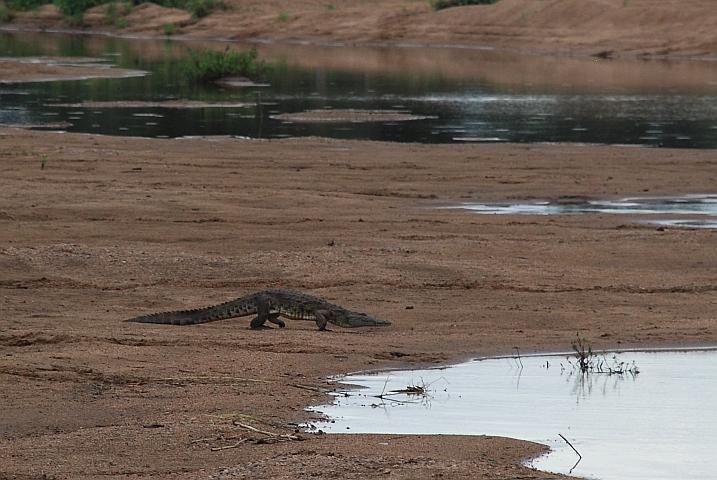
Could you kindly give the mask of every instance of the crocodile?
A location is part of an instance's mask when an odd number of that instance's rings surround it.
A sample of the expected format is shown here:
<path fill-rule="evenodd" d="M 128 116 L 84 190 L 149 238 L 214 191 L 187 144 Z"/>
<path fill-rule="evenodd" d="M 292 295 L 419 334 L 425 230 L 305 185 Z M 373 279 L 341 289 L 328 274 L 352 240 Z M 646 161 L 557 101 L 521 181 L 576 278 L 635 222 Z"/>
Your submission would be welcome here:
<path fill-rule="evenodd" d="M 380 320 L 363 313 L 352 311 L 313 296 L 288 290 L 277 289 L 261 291 L 220 304 L 204 308 L 156 313 L 125 320 L 129 322 L 182 325 L 191 325 L 256 314 L 250 325 L 252 329 L 264 328 L 266 320 L 281 327 L 285 327 L 285 322 L 279 318 L 280 316 L 291 319 L 315 321 L 320 331 L 325 330 L 328 323 L 343 327 L 384 326 L 390 325 L 390 321 Z"/>

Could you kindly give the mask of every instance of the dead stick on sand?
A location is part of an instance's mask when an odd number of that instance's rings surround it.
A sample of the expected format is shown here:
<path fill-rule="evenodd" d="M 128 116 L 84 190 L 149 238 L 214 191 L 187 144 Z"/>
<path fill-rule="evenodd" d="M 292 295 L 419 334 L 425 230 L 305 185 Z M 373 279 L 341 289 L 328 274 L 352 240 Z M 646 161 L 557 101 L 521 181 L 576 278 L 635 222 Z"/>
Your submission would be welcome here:
<path fill-rule="evenodd" d="M 287 434 L 278 434 L 266 431 L 260 430 L 254 427 L 245 424 L 239 423 L 235 424 L 239 426 L 248 430 L 266 435 L 275 438 L 283 438 L 291 440 L 299 440 L 299 437 L 293 435 Z"/>
<path fill-rule="evenodd" d="M 173 377 L 161 378 L 154 381 L 175 382 L 181 382 L 204 381 L 231 381 L 242 382 L 265 383 L 271 383 L 270 381 L 258 379 L 239 377 L 217 376 L 187 376 L 183 377 Z"/>
<path fill-rule="evenodd" d="M 215 447 L 211 448 L 211 451 L 218 451 L 222 450 L 235 448 L 247 440 L 246 438 L 242 438 L 236 443 L 232 445 L 220 447 Z"/>
<path fill-rule="evenodd" d="M 306 385 L 297 384 L 293 384 L 294 387 L 306 390 L 313 391 L 324 394 L 329 393 L 330 393 L 330 390 L 326 388 L 310 386 Z"/>

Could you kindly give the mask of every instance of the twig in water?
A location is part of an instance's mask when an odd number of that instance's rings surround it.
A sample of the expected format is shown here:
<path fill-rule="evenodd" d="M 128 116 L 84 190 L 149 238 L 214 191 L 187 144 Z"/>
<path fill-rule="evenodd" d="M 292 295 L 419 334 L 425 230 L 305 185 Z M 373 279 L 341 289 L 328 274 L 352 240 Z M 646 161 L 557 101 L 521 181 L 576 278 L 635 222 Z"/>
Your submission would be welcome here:
<path fill-rule="evenodd" d="M 520 354 L 519 347 L 515 346 L 517 347 L 513 347 L 516 351 L 517 355 L 517 359 L 516 357 L 517 362 L 516 362 L 519 366 L 521 370 L 523 367 L 522 360 L 520 356 Z"/>
<path fill-rule="evenodd" d="M 384 384 L 382 391 L 380 395 L 376 396 L 376 398 L 383 399 L 386 389 L 386 387 L 389 381 L 390 376 L 387 376 L 385 381 Z"/>
<path fill-rule="evenodd" d="M 559 435 L 571 448 L 578 456 L 579 457 L 578 461 L 574 464 L 572 468 L 570 469 L 569 474 L 571 474 L 575 467 L 579 464 L 582 459 L 581 455 L 573 445 L 568 441 L 566 437 L 559 433 Z"/>
<path fill-rule="evenodd" d="M 582 458 L 582 457 L 580 453 L 577 450 L 563 435 L 559 433 L 559 435 L 571 448 L 579 457 L 581 460 Z"/>

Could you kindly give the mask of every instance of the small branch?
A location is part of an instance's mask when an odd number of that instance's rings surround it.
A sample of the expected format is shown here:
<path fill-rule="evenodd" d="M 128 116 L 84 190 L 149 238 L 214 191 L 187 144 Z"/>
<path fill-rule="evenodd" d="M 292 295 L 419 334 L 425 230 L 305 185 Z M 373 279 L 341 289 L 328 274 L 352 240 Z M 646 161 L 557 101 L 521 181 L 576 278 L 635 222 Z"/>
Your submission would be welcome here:
<path fill-rule="evenodd" d="M 212 441 L 216 440 L 220 440 L 222 438 L 219 436 L 215 437 L 210 437 L 197 439 L 190 442 L 190 444 L 196 444 L 196 443 Z"/>
<path fill-rule="evenodd" d="M 282 438 L 290 440 L 300 440 L 300 437 L 294 435 L 286 434 L 278 434 L 271 432 L 260 430 L 252 426 L 240 423 L 234 423 L 241 427 L 254 432 L 263 434 L 273 438 Z"/>
<path fill-rule="evenodd" d="M 184 377 L 170 377 L 157 379 L 156 381 L 161 382 L 186 382 L 207 380 L 222 381 L 240 381 L 258 383 L 272 383 L 266 380 L 255 379 L 240 377 L 218 376 L 186 376 Z"/>
<path fill-rule="evenodd" d="M 517 347 L 512 347 L 516 350 L 517 356 L 517 362 L 520 368 L 520 369 L 524 368 L 522 362 L 521 356 L 520 355 L 520 351 L 519 347 L 515 346 Z"/>
<path fill-rule="evenodd" d="M 242 438 L 236 443 L 232 445 L 219 447 L 215 447 L 211 448 L 211 451 L 219 451 L 229 449 L 236 448 L 247 440 L 246 438 Z"/>
<path fill-rule="evenodd" d="M 325 388 L 298 384 L 292 384 L 294 387 L 307 390 L 316 392 L 324 394 L 329 393 L 330 393 L 330 390 Z"/>

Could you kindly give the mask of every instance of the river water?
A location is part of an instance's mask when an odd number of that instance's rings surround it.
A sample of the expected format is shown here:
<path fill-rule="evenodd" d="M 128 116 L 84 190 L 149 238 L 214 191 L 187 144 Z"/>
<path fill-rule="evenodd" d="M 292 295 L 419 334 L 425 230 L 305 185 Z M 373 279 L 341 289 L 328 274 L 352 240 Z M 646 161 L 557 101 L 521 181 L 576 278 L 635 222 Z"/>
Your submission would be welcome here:
<path fill-rule="evenodd" d="M 717 411 L 713 406 L 717 392 L 717 350 L 682 352 L 626 352 L 617 355 L 617 361 L 638 369 L 639 373 L 581 375 L 573 369 L 566 355 L 487 359 L 436 369 L 398 371 L 369 375 L 359 374 L 346 376 L 340 381 L 367 388 L 336 395 L 334 403 L 313 408 L 329 417 L 330 421 L 313 425 L 329 433 L 433 434 L 490 435 L 523 439 L 549 445 L 553 452 L 532 462 L 533 467 L 548 471 L 604 480 L 674 480 L 715 478 L 714 453 L 717 449 Z M 425 394 L 394 393 L 408 387 L 423 387 Z M 607 366 L 614 365 L 613 354 L 605 354 Z"/>
<path fill-rule="evenodd" d="M 89 80 L 0 85 L 0 124 L 62 124 L 67 131 L 153 137 L 175 137 L 197 135 L 233 135 L 257 138 L 304 136 L 429 143 L 502 142 L 571 142 L 717 149 L 717 61 L 650 61 L 536 56 L 482 49 L 408 48 L 284 45 L 258 44 L 260 55 L 275 67 L 263 79 L 268 86 L 235 88 L 191 85 L 184 77 L 182 62 L 189 50 L 223 49 L 226 43 L 135 40 L 101 36 L 0 32 L 0 56 L 94 57 L 116 66 L 144 70 L 151 74 L 137 78 Z M 404 121 L 355 122 L 295 122 L 275 118 L 277 114 L 302 112 L 315 109 L 335 110 L 344 109 L 375 110 L 410 113 L 423 119 Z M 164 102 L 170 99 L 241 104 L 234 107 L 208 107 L 179 110 L 160 107 L 111 108 L 75 106 L 84 102 Z"/>

